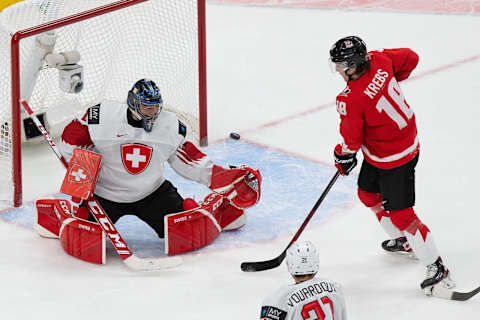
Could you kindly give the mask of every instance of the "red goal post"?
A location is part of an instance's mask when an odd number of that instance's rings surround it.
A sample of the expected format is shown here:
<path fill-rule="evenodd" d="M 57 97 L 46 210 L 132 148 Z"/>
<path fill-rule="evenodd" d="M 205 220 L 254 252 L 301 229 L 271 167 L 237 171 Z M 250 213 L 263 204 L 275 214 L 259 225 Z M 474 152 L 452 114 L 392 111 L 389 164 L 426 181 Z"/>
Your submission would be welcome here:
<path fill-rule="evenodd" d="M 105 99 L 126 100 L 127 93 L 135 81 L 141 78 L 150 78 L 159 85 L 166 109 L 176 112 L 187 124 L 194 140 L 201 145 L 207 145 L 206 78 L 205 0 L 123 0 L 115 2 L 107 0 L 26 0 L 3 11 L 13 10 L 10 15 L 0 14 L 0 32 L 8 31 L 11 38 L 10 53 L 10 79 L 0 78 L 0 90 L 4 89 L 3 85 L 10 83 L 10 96 L 0 100 L 11 102 L 10 114 L 0 104 L 0 186 L 0 201 L 12 200 L 14 206 L 22 205 L 22 172 L 21 143 L 29 140 L 29 135 L 33 136 L 33 140 L 42 138 L 40 133 L 37 138 L 28 124 L 27 116 L 20 107 L 20 100 L 27 100 L 47 128 L 58 133 L 70 119 Z M 72 72 L 61 68 L 49 68 L 46 57 L 48 53 L 75 57 L 67 66 L 78 65 L 82 72 L 83 89 L 78 94 L 61 92 L 59 80 L 63 75 L 72 76 Z M 42 16 L 42 23 L 16 30 L 21 23 L 16 23 L 23 13 L 30 24 L 33 17 Z M 68 121 L 59 116 L 62 112 L 68 114 Z M 6 171 L 11 159 L 11 173 Z M 77 52 L 80 58 L 75 54 L 70 56 L 69 52 Z M 87 5 L 87 10 L 83 10 L 82 4 Z M 0 51 L 0 65 L 3 57 Z"/>

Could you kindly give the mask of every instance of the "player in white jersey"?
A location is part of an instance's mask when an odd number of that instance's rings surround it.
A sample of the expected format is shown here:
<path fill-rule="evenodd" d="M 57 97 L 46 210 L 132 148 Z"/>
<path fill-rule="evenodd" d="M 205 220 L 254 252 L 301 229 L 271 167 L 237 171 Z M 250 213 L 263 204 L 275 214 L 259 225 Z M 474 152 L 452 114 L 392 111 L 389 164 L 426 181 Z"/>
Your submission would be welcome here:
<path fill-rule="evenodd" d="M 132 89 L 128 92 L 127 103 L 105 101 L 88 109 L 87 113 L 80 119 L 75 119 L 64 129 L 59 147 L 62 154 L 69 162 L 72 157 L 74 149 L 79 148 L 90 150 L 102 156 L 100 171 L 94 192 L 95 196 L 113 223 L 126 214 L 135 215 L 152 227 L 161 238 L 166 237 L 166 250 L 168 254 L 187 252 L 201 247 L 213 241 L 220 231 L 241 228 L 246 220 L 244 209 L 253 205 L 259 200 L 261 177 L 259 171 L 243 166 L 227 169 L 216 165 L 190 141 L 186 140 L 187 128 L 174 113 L 162 110 L 163 101 L 159 89 L 153 81 L 148 79 L 141 79 L 135 83 Z M 209 187 L 214 193 L 208 194 L 200 205 L 192 199 L 183 199 L 171 182 L 164 178 L 164 165 L 165 161 L 181 176 Z M 56 219 L 52 209 L 44 209 L 50 204 L 44 201 L 37 208 L 39 225 L 43 235 L 61 238 L 60 232 L 65 227 L 52 227 L 51 219 Z M 72 242 L 77 248 L 66 251 L 71 254 L 86 249 L 78 244 L 78 239 L 70 239 L 62 242 Z M 76 212 L 75 218 L 88 219 L 88 210 L 82 206 Z M 90 215 L 89 221 L 95 221 Z M 71 216 L 67 211 L 64 216 Z"/>
<path fill-rule="evenodd" d="M 346 320 L 346 307 L 342 287 L 337 283 L 323 278 L 315 277 L 319 267 L 319 259 L 317 251 L 313 243 L 306 241 L 304 242 L 295 242 L 287 251 L 286 261 L 288 270 L 294 279 L 295 284 L 282 287 L 265 299 L 262 305 L 260 317 L 261 320 L 304 320 L 308 319 L 331 320 Z"/>

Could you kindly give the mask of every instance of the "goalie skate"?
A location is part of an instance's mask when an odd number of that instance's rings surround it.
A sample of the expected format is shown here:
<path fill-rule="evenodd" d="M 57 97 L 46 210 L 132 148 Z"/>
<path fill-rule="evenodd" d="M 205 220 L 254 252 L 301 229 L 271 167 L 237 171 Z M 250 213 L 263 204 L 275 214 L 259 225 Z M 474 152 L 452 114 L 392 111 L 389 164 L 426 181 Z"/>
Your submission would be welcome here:
<path fill-rule="evenodd" d="M 434 263 L 427 266 L 427 270 L 426 279 L 421 283 L 421 287 L 423 291 L 426 295 L 430 296 L 435 287 L 441 286 L 447 289 L 451 289 L 455 287 L 455 283 L 451 280 L 449 271 L 444 265 L 440 256 Z"/>
<path fill-rule="evenodd" d="M 413 259 L 417 259 L 416 255 L 414 253 L 410 247 L 406 237 L 399 237 L 401 238 L 387 240 L 383 241 L 381 245 L 384 250 L 388 253 L 395 255 L 397 255 L 407 257 Z"/>

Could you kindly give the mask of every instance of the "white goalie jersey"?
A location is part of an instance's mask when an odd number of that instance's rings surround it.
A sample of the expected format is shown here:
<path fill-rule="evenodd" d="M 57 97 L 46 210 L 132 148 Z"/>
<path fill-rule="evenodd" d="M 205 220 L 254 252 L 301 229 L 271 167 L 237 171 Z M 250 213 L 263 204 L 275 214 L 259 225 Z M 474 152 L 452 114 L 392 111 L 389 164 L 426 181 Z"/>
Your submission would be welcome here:
<path fill-rule="evenodd" d="M 346 306 L 342 288 L 339 284 L 325 279 L 318 278 L 314 278 L 297 284 L 289 285 L 281 288 L 265 299 L 262 305 L 260 317 L 261 320 L 305 320 L 309 319 L 330 320 L 346 320 Z"/>
<path fill-rule="evenodd" d="M 80 119 L 73 120 L 65 129 L 59 145 L 62 155 L 69 161 L 75 148 L 84 148 L 102 154 L 101 168 L 94 194 L 112 201 L 122 203 L 130 203 L 143 199 L 154 191 L 165 181 L 164 174 L 164 163 L 168 162 L 177 173 L 186 178 L 210 186 L 213 164 L 208 157 L 197 149 L 191 142 L 185 141 L 186 127 L 179 120 L 175 114 L 167 111 L 160 111 L 151 132 L 147 132 L 142 128 L 134 127 L 128 123 L 127 114 L 128 105 L 112 101 L 106 101 L 88 109 L 87 113 Z"/>

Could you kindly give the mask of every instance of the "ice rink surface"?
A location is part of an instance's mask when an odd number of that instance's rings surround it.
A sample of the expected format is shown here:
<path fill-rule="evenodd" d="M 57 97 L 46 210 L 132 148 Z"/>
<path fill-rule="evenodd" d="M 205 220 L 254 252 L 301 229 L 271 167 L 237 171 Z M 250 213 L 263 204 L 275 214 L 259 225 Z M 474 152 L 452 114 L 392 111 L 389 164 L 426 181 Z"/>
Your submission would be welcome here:
<path fill-rule="evenodd" d="M 284 264 L 273 270 L 256 273 L 242 273 L 240 262 L 270 259 L 281 253 L 334 173 L 331 150 L 340 139 L 338 132 L 338 116 L 334 107 L 335 96 L 346 86 L 338 75 L 331 74 L 327 63 L 329 47 L 340 37 L 355 34 L 366 40 L 369 49 L 410 47 L 420 55 L 420 62 L 411 79 L 400 83 L 408 102 L 416 114 L 421 146 L 420 160 L 416 172 L 417 214 L 430 229 L 460 291 L 480 286 L 479 217 L 476 202 L 480 173 L 476 170 L 479 152 L 480 46 L 478 40 L 479 15 L 407 13 L 238 6 L 208 3 L 207 7 L 208 93 L 210 146 L 204 149 L 214 161 L 222 165 L 243 163 L 260 168 L 264 178 L 261 203 L 249 210 L 247 225 L 241 230 L 223 234 L 210 246 L 184 256 L 183 266 L 163 272 L 137 273 L 128 270 L 110 246 L 106 265 L 100 266 L 77 260 L 65 254 L 58 241 L 40 238 L 33 229 L 32 200 L 57 194 L 64 171 L 47 145 L 24 147 L 24 208 L 0 214 L 0 240 L 2 251 L 0 267 L 0 319 L 207 319 L 258 319 L 262 299 L 280 286 L 292 282 Z M 300 239 L 315 242 L 320 254 L 320 275 L 341 283 L 345 290 L 349 319 L 381 320 L 386 319 L 476 319 L 480 311 L 480 296 L 465 303 L 425 297 L 418 288 L 425 275 L 425 267 L 414 261 L 384 254 L 379 245 L 386 237 L 375 216 L 356 199 L 357 167 L 350 177 L 340 177 Z M 138 255 L 163 255 L 163 242 L 135 218 L 126 217 L 118 222 L 119 230 Z M 191 184 L 169 172 L 169 177 L 183 195 L 202 199 L 208 190 Z M 239 141 L 225 140 L 233 130 L 243 136 Z"/>

